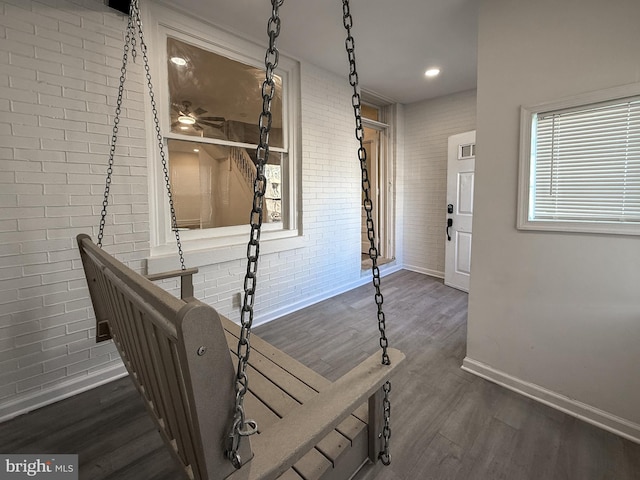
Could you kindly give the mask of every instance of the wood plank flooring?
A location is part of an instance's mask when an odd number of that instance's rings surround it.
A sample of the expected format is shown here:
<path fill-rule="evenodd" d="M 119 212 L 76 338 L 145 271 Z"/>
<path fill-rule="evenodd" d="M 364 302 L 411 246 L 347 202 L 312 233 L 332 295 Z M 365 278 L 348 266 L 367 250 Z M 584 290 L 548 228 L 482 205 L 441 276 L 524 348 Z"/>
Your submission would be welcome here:
<path fill-rule="evenodd" d="M 498 480 L 625 480 L 640 479 L 640 446 L 460 370 L 466 347 L 467 295 L 443 285 L 440 280 L 407 271 L 402 271 L 382 279 L 389 343 L 407 354 L 406 368 L 395 379 L 392 389 L 392 466 L 365 469 L 358 478 L 369 480 Z M 129 380 L 124 378 L 23 416 L 0 425 L 0 453 L 79 453 L 80 478 L 90 480 L 181 480 L 181 473 L 170 457 Z M 255 329 L 257 334 L 331 380 L 336 379 L 377 349 L 377 328 L 372 286 L 364 286 Z"/>

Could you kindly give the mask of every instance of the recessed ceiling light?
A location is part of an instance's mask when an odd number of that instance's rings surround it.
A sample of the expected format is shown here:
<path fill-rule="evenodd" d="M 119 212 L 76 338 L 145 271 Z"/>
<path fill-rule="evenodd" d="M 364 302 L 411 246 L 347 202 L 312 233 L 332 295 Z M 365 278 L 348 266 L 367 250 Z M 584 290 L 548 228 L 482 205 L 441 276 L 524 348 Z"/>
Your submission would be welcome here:
<path fill-rule="evenodd" d="M 178 117 L 178 122 L 179 122 L 185 125 L 192 125 L 196 123 L 195 117 L 194 119 L 193 117 L 186 115 L 182 115 Z"/>
<path fill-rule="evenodd" d="M 187 62 L 184 58 L 175 56 L 177 57 L 171 57 L 171 62 L 178 66 L 185 66 Z"/>
<path fill-rule="evenodd" d="M 193 151 L 193 152 L 198 153 L 200 150 L 198 148 L 194 148 Z"/>
<path fill-rule="evenodd" d="M 430 77 L 434 77 L 440 74 L 440 69 L 436 68 L 431 68 L 427 70 L 426 69 L 425 76 Z"/>

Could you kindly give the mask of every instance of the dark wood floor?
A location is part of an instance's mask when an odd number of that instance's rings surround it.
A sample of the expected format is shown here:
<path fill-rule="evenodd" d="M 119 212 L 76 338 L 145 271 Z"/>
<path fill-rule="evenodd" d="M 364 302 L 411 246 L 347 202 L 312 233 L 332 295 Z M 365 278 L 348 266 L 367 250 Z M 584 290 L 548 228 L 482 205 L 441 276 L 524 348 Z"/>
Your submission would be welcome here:
<path fill-rule="evenodd" d="M 465 353 L 467 301 L 466 294 L 444 286 L 439 280 L 403 270 L 382 280 L 390 343 L 407 354 L 407 366 L 392 384 L 392 466 L 365 471 L 366 480 L 478 479 L 535 480 L 625 480 L 640 479 L 640 446 L 462 371 L 460 366 Z M 163 445 L 129 380 L 125 378 L 0 425 L 0 453 L 78 453 L 80 460 L 80 479 L 111 480 L 181 479 L 181 475 Z M 330 379 L 335 379 L 377 349 L 377 326 L 371 286 L 365 286 L 255 329 L 259 335 Z"/>

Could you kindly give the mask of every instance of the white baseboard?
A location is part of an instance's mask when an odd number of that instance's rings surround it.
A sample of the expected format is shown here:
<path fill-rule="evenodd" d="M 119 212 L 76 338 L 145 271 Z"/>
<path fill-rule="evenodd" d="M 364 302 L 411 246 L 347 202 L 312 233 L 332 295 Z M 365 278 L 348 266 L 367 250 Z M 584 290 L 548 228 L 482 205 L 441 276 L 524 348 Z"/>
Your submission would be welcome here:
<path fill-rule="evenodd" d="M 6 421 L 21 415 L 45 406 L 70 397 L 123 377 L 128 374 L 123 364 L 120 364 L 94 373 L 85 377 L 78 378 L 65 382 L 61 382 L 46 390 L 41 390 L 19 397 L 11 402 L 0 407 L 0 422 Z"/>
<path fill-rule="evenodd" d="M 351 290 L 371 282 L 371 272 L 363 270 L 361 277 L 357 280 L 341 285 L 333 289 L 325 291 L 313 296 L 275 310 L 270 311 L 260 315 L 254 322 L 253 326 L 263 325 L 279 318 L 333 297 Z M 394 273 L 403 269 L 403 267 L 395 262 L 392 262 L 379 267 L 381 277 Z M 382 289 L 384 294 L 384 285 Z"/>
<path fill-rule="evenodd" d="M 403 269 L 423 274 L 437 278 L 444 279 L 444 272 L 411 265 L 403 265 Z"/>
<path fill-rule="evenodd" d="M 466 371 L 549 406 L 636 443 L 640 443 L 640 425 L 591 406 L 567 397 L 532 383 L 521 380 L 506 373 L 495 369 L 479 361 L 466 357 L 461 368 Z"/>

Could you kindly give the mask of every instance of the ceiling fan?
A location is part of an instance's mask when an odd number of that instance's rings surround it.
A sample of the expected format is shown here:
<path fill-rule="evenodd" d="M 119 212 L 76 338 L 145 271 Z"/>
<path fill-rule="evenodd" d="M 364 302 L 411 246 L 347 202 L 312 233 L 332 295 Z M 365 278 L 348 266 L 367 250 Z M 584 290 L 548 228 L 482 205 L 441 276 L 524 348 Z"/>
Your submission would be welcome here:
<path fill-rule="evenodd" d="M 192 105 L 190 101 L 184 101 L 181 103 L 172 103 L 172 108 L 175 113 L 176 121 L 172 123 L 171 127 L 173 130 L 176 126 L 187 127 L 192 126 L 195 130 L 202 131 L 205 126 L 222 130 L 224 126 L 225 118 L 216 116 L 201 116 L 208 111 L 200 107 L 199 107 L 192 111 L 191 108 Z"/>

